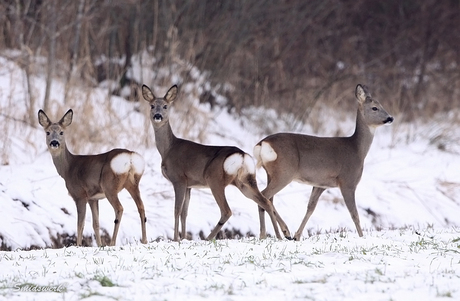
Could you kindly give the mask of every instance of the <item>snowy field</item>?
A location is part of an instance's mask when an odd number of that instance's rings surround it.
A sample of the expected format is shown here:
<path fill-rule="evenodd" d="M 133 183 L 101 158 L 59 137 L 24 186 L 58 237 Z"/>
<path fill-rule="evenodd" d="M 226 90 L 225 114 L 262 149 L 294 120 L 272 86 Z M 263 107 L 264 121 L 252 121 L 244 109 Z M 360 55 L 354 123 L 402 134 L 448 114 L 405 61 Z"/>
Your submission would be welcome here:
<path fill-rule="evenodd" d="M 331 189 L 324 192 L 300 242 L 250 239 L 207 241 L 199 240 L 199 232 L 208 235 L 219 219 L 219 211 L 208 189 L 192 190 L 187 228 L 194 240 L 177 243 L 168 241 L 173 235 L 173 187 L 160 173 L 160 157 L 153 143 L 153 131 L 146 116 L 147 104 L 129 103 L 118 97 L 111 98 L 109 108 L 119 119 L 107 116 L 106 89 L 95 89 L 87 96 L 94 110 L 93 119 L 83 117 L 83 105 L 77 102 L 64 105 L 62 98 L 63 84 L 56 80 L 53 85 L 50 118 L 56 120 L 71 106 L 74 111 L 74 121 L 68 130 L 71 134 L 83 123 L 99 122 L 105 125 L 99 132 L 117 130 L 111 142 L 81 146 L 78 152 L 69 140 L 68 146 L 74 153 L 99 153 L 118 146 L 135 150 L 144 156 L 147 165 L 139 187 L 146 208 L 148 245 L 140 245 L 140 222 L 136 207 L 126 190 L 119 193 L 124 210 L 116 247 L 96 247 L 51 249 L 54 237 L 76 234 L 76 208 L 54 166 L 45 144 L 45 134 L 35 119 L 28 125 L 21 121 L 27 110 L 27 98 L 24 92 L 24 72 L 15 64 L 0 56 L 0 120 L 4 134 L 0 139 L 0 245 L 13 251 L 0 251 L 0 300 L 77 300 L 85 297 L 92 300 L 172 300 L 191 299 L 250 300 L 298 299 L 315 300 L 407 300 L 460 299 L 460 113 L 453 110 L 450 114 L 408 124 L 400 123 L 396 113 L 394 124 L 377 129 L 373 143 L 365 162 L 364 173 L 356 192 L 357 204 L 365 237 L 359 238 L 338 189 Z M 195 91 L 207 86 L 198 72 L 191 82 L 183 83 L 171 123 L 178 136 L 186 130 L 191 139 L 214 145 L 236 145 L 252 155 L 252 147 L 267 134 L 280 131 L 300 131 L 310 134 L 330 136 L 339 133 L 352 135 L 355 113 L 348 116 L 316 107 L 322 127 L 316 132 L 307 124 L 293 128 L 290 117 L 255 108 L 248 108 L 240 118 L 230 114 L 224 109 L 211 110 L 193 97 Z M 304 216 L 311 187 L 293 182 L 275 197 L 275 205 L 293 235 Z M 225 190 L 233 215 L 223 228 L 257 236 L 259 231 L 257 206 L 232 186 Z M 100 227 L 112 234 L 114 211 L 106 200 L 100 200 Z M 40 100 L 44 92 L 44 78 L 37 76 L 32 81 Z M 91 216 L 88 209 L 84 233 L 85 237 L 92 237 Z M 258 182 L 261 189 L 267 184 L 264 170 L 258 170 Z M 170 87 L 154 87 L 159 96 Z M 32 109 L 36 113 L 41 106 L 39 100 Z M 267 222 L 267 232 L 273 236 L 273 228 Z M 351 86 L 349 101 L 355 101 Z M 196 116 L 192 124 L 184 122 Z M 385 99 L 377 97 L 384 107 Z M 31 248 L 39 250 L 22 251 Z"/>
<path fill-rule="evenodd" d="M 167 241 L 100 248 L 79 248 L 75 247 L 29 251 L 1 252 L 0 257 L 1 272 L 0 281 L 0 299 L 11 300 L 238 300 L 433 300 L 458 300 L 460 296 L 460 232 L 449 229 L 438 231 L 430 229 L 419 232 L 409 229 L 365 233 L 364 239 L 346 232 L 313 236 L 300 242 L 250 239 L 232 240 L 171 242 Z"/>

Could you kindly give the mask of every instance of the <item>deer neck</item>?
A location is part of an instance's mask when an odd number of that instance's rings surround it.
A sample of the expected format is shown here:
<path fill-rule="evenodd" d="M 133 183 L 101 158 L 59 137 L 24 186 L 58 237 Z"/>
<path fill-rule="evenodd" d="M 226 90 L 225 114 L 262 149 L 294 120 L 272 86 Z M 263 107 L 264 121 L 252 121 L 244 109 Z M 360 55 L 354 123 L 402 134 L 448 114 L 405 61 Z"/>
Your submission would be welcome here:
<path fill-rule="evenodd" d="M 369 150 L 373 140 L 375 128 L 367 125 L 364 120 L 364 117 L 361 111 L 358 109 L 357 113 L 356 122 L 356 126 L 354 134 L 350 137 L 357 149 L 358 155 L 364 162 L 364 160 Z"/>
<path fill-rule="evenodd" d="M 58 173 L 61 177 L 65 179 L 66 177 L 67 172 L 75 156 L 68 150 L 65 144 L 64 145 L 64 149 L 58 153 L 56 154 L 51 153 L 53 161 Z"/>
<path fill-rule="evenodd" d="M 177 139 L 172 131 L 169 121 L 166 122 L 166 123 L 161 126 L 157 127 L 154 126 L 155 138 L 156 145 L 159 152 L 163 159 L 171 147 L 174 141 Z"/>

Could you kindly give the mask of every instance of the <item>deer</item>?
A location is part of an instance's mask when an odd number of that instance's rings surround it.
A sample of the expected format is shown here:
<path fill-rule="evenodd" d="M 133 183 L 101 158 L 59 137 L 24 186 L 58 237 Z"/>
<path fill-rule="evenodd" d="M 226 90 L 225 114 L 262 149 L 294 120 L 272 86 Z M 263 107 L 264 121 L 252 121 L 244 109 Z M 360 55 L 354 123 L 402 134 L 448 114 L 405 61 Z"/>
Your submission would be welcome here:
<path fill-rule="evenodd" d="M 248 198 L 254 201 L 267 212 L 271 219 L 276 237 L 282 240 L 276 219 L 277 213 L 271 202 L 262 195 L 257 186 L 255 174 L 255 163 L 251 156 L 235 146 L 217 146 L 200 144 L 189 140 L 178 138 L 174 135 L 170 123 L 169 108 L 177 98 L 178 90 L 177 85 L 173 85 L 163 97 L 156 97 L 148 86 L 142 85 L 142 96 L 150 105 L 150 120 L 154 130 L 156 146 L 161 157 L 161 170 L 164 177 L 172 183 L 175 195 L 174 212 L 174 241 L 179 241 L 180 237 L 186 238 L 186 221 L 192 188 L 209 188 L 220 210 L 220 219 L 206 239 L 210 240 L 214 239 L 232 214 L 225 195 L 225 186 L 234 185 Z M 281 225 L 283 232 L 288 238 L 289 231 L 285 225 Z M 181 237 L 179 233 L 179 222 L 181 226 Z"/>
<path fill-rule="evenodd" d="M 81 246 L 87 205 L 88 202 L 92 213 L 92 222 L 97 245 L 102 247 L 99 222 L 99 200 L 105 198 L 109 201 L 115 212 L 114 229 L 110 243 L 111 247 L 115 245 L 123 212 L 123 207 L 118 198 L 118 194 L 122 189 L 126 189 L 134 200 L 140 216 L 142 236 L 141 243 L 147 243 L 146 230 L 146 220 L 144 205 L 140 194 L 139 183 L 144 171 L 145 162 L 141 154 L 125 149 L 113 149 L 104 153 L 93 155 L 74 155 L 68 150 L 65 139 L 65 131 L 72 122 L 74 112 L 70 108 L 58 122 L 52 122 L 43 110 L 38 111 L 38 122 L 44 129 L 46 133 L 46 143 L 54 164 L 59 175 L 64 179 L 67 190 L 75 202 L 77 210 L 77 246 Z"/>
<path fill-rule="evenodd" d="M 376 128 L 382 125 L 393 123 L 394 118 L 387 113 L 377 99 L 373 99 L 366 86 L 358 84 L 355 90 L 358 106 L 355 131 L 350 137 L 320 137 L 294 133 L 277 133 L 266 137 L 256 144 L 254 148 L 254 155 L 257 161 L 257 168 L 263 167 L 267 175 L 267 185 L 262 194 L 273 202 L 274 195 L 280 191 L 291 182 L 295 181 L 313 186 L 307 207 L 306 213 L 299 227 L 294 236 L 294 240 L 300 240 L 305 226 L 315 209 L 321 194 L 328 188 L 338 187 L 357 230 L 359 237 L 363 236 L 355 199 L 355 191 L 363 172 L 364 160 L 371 146 Z M 259 206 L 259 217 L 261 233 L 265 233 L 264 209 Z"/>

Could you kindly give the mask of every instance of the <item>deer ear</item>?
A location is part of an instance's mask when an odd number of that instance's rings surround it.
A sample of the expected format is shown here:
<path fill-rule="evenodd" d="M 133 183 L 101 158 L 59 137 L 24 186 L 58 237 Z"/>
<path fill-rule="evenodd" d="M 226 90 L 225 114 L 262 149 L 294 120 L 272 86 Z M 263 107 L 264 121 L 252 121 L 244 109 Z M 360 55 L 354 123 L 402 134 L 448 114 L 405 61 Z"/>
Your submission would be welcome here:
<path fill-rule="evenodd" d="M 370 93 L 368 91 L 367 87 L 363 85 L 359 84 L 356 86 L 355 95 L 356 97 L 360 103 L 364 103 L 367 97 L 371 97 Z"/>
<path fill-rule="evenodd" d="M 72 109 L 69 109 L 61 119 L 59 122 L 60 125 L 66 127 L 70 125 L 72 121 L 73 116 L 73 112 Z"/>
<path fill-rule="evenodd" d="M 44 111 L 40 109 L 38 112 L 38 120 L 40 125 L 45 128 L 51 124 L 51 122 L 48 117 Z"/>
<path fill-rule="evenodd" d="M 145 85 L 143 85 L 142 88 L 142 94 L 145 100 L 149 102 L 155 99 L 156 98 L 149 87 Z"/>
<path fill-rule="evenodd" d="M 177 97 L 178 89 L 177 85 L 173 85 L 168 91 L 165 96 L 164 98 L 168 103 L 172 103 L 176 98 Z"/>

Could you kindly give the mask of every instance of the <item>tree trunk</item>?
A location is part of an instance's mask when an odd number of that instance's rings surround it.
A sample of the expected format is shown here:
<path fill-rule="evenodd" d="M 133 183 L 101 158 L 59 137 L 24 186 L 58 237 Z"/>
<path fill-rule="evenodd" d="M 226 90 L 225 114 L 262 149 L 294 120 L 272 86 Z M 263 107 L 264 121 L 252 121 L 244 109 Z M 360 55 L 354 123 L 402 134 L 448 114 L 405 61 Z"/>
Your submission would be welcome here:
<path fill-rule="evenodd" d="M 69 84 L 72 78 L 78 70 L 77 66 L 79 54 L 80 40 L 80 35 L 82 23 L 83 11 L 85 4 L 85 0 L 80 0 L 78 6 L 77 16 L 76 20 L 75 29 L 75 37 L 73 45 L 72 54 L 69 70 L 66 81 L 65 88 L 64 102 L 67 103 Z"/>
<path fill-rule="evenodd" d="M 49 39 L 49 44 L 47 66 L 47 70 L 46 85 L 44 101 L 44 111 L 48 111 L 49 107 L 49 102 L 52 80 L 54 69 L 55 58 L 56 36 L 56 0 L 50 0 L 50 8 L 49 29 L 48 33 Z"/>

